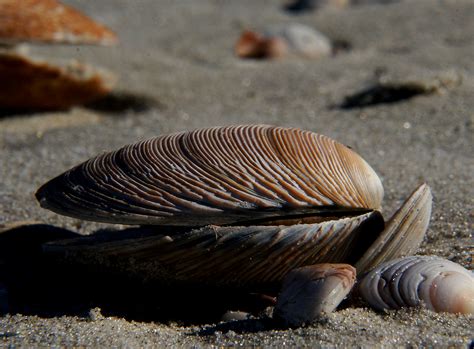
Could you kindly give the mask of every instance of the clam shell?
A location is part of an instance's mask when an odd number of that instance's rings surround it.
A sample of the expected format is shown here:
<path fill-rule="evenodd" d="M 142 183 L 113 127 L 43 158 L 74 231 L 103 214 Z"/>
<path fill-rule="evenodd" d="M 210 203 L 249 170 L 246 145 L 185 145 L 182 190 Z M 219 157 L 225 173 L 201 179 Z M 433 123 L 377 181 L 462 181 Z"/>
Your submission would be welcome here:
<path fill-rule="evenodd" d="M 126 146 L 116 151 L 98 156 L 66 172 L 47 183 L 38 190 L 36 196 L 42 206 L 59 213 L 83 219 L 124 224 L 188 225 L 222 224 L 271 216 L 280 216 L 286 211 L 310 209 L 314 207 L 378 209 L 384 192 L 380 180 L 372 169 L 362 158 L 349 148 L 327 137 L 311 132 L 297 129 L 262 125 L 208 128 L 162 136 Z"/>
<path fill-rule="evenodd" d="M 1 16 L 0 25 L 0 42 L 6 44 L 13 44 L 21 42 L 41 42 L 58 43 L 81 44 L 92 44 L 109 45 L 117 43 L 117 37 L 111 30 L 98 23 L 71 7 L 54 0 L 2 0 L 0 3 L 0 12 Z"/>
<path fill-rule="evenodd" d="M 442 258 L 433 256 L 412 256 L 398 259 L 381 264 L 363 277 L 360 282 L 358 288 L 359 294 L 374 308 L 380 311 L 425 305 L 429 309 L 439 312 L 474 314 L 474 276 L 470 271 L 457 264 Z"/>
<path fill-rule="evenodd" d="M 281 320 L 288 325 L 293 326 L 300 326 L 303 324 L 312 322 L 322 315 L 334 311 L 340 303 L 349 293 L 355 283 L 356 275 L 356 269 L 347 264 L 317 264 L 295 269 L 286 276 L 273 313 L 275 318 Z"/>
<path fill-rule="evenodd" d="M 170 234 L 159 234 L 160 227 L 149 228 L 150 234 L 141 237 L 133 234 L 122 237 L 116 231 L 107 238 L 101 235 L 87 237 L 46 245 L 45 250 L 75 263 L 100 266 L 109 271 L 114 269 L 132 275 L 137 275 L 142 279 L 170 285 L 183 285 L 242 288 L 262 292 L 278 290 L 283 279 L 287 273 L 296 268 L 317 263 L 334 262 L 349 262 L 357 257 L 362 241 L 366 240 L 369 245 L 374 238 L 370 231 L 381 231 L 383 227 L 383 217 L 376 211 L 357 216 L 311 224 L 298 224 L 287 226 L 232 226 L 226 227 L 212 226 Z"/>
<path fill-rule="evenodd" d="M 356 268 L 361 275 L 365 272 L 384 262 L 416 253 L 426 233 L 430 221 L 432 205 L 432 196 L 430 187 L 426 184 L 422 184 L 416 189 L 412 193 L 392 217 L 386 225 L 384 230 L 373 244 L 356 263 Z"/>

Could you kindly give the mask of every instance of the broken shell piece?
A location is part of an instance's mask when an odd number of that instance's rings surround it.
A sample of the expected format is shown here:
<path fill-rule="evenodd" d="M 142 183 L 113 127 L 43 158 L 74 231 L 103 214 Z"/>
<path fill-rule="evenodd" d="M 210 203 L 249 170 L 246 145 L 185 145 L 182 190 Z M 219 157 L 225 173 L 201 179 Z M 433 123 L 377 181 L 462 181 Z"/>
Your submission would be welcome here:
<path fill-rule="evenodd" d="M 252 31 L 247 31 L 243 32 L 236 45 L 235 49 L 236 55 L 242 58 L 271 58 L 280 57 L 289 54 L 301 56 L 309 58 L 318 58 L 330 55 L 332 51 L 331 42 L 322 34 L 312 28 L 298 24 L 292 24 L 290 25 L 280 26 L 268 29 L 262 34 Z"/>
<path fill-rule="evenodd" d="M 332 312 L 348 294 L 352 288 L 355 282 L 356 270 L 351 266 L 347 264 L 317 264 L 296 269 L 290 272 L 285 278 L 283 282 L 282 290 L 277 300 L 277 304 L 274 311 L 274 317 L 280 320 L 291 326 L 300 326 L 305 323 L 311 323 L 323 314 Z"/>
<path fill-rule="evenodd" d="M 318 31 L 308 26 L 297 24 L 291 24 L 289 25 L 279 26 L 266 30 L 264 35 L 269 38 L 274 37 L 283 39 L 287 44 L 289 53 L 315 59 L 330 55 L 332 51 L 331 43 L 328 38 Z"/>
<path fill-rule="evenodd" d="M 0 0 L 0 42 L 7 44 L 13 44 L 21 42 L 46 42 L 53 43 L 86 44 L 112 45 L 117 43 L 117 37 L 111 30 L 102 25 L 97 23 L 80 12 L 69 6 L 62 4 L 55 0 Z"/>
<path fill-rule="evenodd" d="M 439 312 L 474 314 L 474 276 L 470 271 L 457 264 L 442 258 L 433 256 L 412 256 L 387 262 L 380 265 L 364 276 L 360 282 L 358 289 L 360 296 L 374 308 L 380 311 L 425 305 L 428 309 Z"/>
<path fill-rule="evenodd" d="M 358 261 L 355 266 L 359 273 L 363 273 L 384 262 L 412 254 L 416 252 L 424 237 L 428 227 L 431 215 L 432 201 L 432 197 L 431 190 L 427 184 L 422 184 L 415 190 L 392 217 L 386 225 L 386 227 L 377 239 Z"/>
<path fill-rule="evenodd" d="M 61 67 L 36 60 L 18 54 L 5 52 L 0 54 L 0 75 L 1 79 L 0 90 L 0 108 L 7 109 L 61 109 L 90 102 L 108 94 L 116 82 L 116 78 L 109 72 L 72 61 Z"/>
<path fill-rule="evenodd" d="M 236 55 L 242 58 L 276 58 L 284 55 L 287 51 L 287 47 L 286 42 L 281 39 L 276 37 L 272 38 L 266 38 L 253 31 L 244 31 L 235 46 L 235 51 Z"/>

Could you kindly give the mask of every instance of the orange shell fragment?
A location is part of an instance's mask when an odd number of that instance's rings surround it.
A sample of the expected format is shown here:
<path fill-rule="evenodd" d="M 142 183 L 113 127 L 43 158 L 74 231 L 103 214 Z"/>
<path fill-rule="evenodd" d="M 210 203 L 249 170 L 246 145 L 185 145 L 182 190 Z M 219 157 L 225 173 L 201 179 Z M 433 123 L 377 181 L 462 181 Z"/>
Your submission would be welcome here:
<path fill-rule="evenodd" d="M 15 44 L 19 42 L 39 42 L 52 43 L 85 44 L 112 45 L 117 43 L 117 37 L 110 29 L 98 23 L 72 7 L 62 4 L 55 0 L 0 0 L 0 43 L 9 44 Z"/>

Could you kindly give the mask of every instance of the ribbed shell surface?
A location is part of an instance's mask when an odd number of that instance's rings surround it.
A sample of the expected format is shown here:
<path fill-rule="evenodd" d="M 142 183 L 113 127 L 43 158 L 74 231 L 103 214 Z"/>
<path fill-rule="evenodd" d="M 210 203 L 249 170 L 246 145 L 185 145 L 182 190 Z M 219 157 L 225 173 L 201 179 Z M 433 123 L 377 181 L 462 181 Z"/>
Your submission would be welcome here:
<path fill-rule="evenodd" d="M 368 164 L 357 154 L 345 146 L 327 137 L 311 132 L 297 129 L 260 125 L 246 126 L 216 127 L 162 136 L 126 146 L 116 151 L 97 156 L 53 179 L 38 190 L 37 197 L 42 206 L 63 214 L 84 219 L 127 224 L 159 224 L 186 225 L 182 216 L 195 217 L 189 225 L 221 224 L 215 217 L 250 216 L 262 211 L 328 206 L 375 209 L 379 208 L 383 195 L 383 189 L 379 178 Z"/>
<path fill-rule="evenodd" d="M 358 290 L 361 296 L 374 308 L 381 311 L 385 310 L 419 306 L 423 304 L 429 309 L 436 311 L 470 313 L 474 313 L 474 275 L 462 266 L 445 259 L 434 256 L 410 256 L 384 263 L 378 266 L 363 277 L 358 285 Z"/>
<path fill-rule="evenodd" d="M 209 226 L 184 232 L 167 235 L 155 233 L 150 236 L 119 238 L 115 231 L 110 241 L 104 241 L 103 237 L 90 236 L 48 245 L 46 251 L 58 254 L 75 263 L 90 265 L 99 265 L 105 268 L 117 269 L 130 275 L 138 275 L 143 279 L 156 281 L 166 284 L 182 284 L 206 286 L 240 287 L 257 290 L 270 286 L 278 286 L 288 272 L 296 268 L 317 263 L 332 262 L 347 262 L 351 260 L 362 236 L 367 236 L 367 226 L 383 226 L 383 217 L 377 212 L 371 212 L 359 216 L 312 224 L 300 224 L 288 226 L 235 226 L 229 227 Z"/>

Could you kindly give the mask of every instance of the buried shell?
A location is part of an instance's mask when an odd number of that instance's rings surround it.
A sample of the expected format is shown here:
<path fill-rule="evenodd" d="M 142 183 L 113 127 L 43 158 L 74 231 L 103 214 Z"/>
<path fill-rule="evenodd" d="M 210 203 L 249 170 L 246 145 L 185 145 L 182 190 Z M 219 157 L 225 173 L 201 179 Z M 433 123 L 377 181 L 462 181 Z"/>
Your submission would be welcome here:
<path fill-rule="evenodd" d="M 98 156 L 64 173 L 42 186 L 36 194 L 42 206 L 73 217 L 114 223 L 160 225 L 149 232 L 116 234 L 112 236 L 93 236 L 45 246 L 48 251 L 58 253 L 75 262 L 100 265 L 140 274 L 146 278 L 170 284 L 181 283 L 239 287 L 256 290 L 277 289 L 287 273 L 296 268 L 317 263 L 355 263 L 368 253 L 382 261 L 388 258 L 397 258 L 418 247 L 420 239 L 413 239 L 407 246 L 399 241 L 412 233 L 411 229 L 428 226 L 431 197 L 427 185 L 422 185 L 406 203 L 410 209 L 400 209 L 395 228 L 383 233 L 384 223 L 379 212 L 383 191 L 379 178 L 366 162 L 352 150 L 324 136 L 292 128 L 256 125 L 209 128 L 163 136 L 126 146 L 116 151 Z M 415 219 L 422 223 L 413 225 L 412 212 L 421 212 Z M 378 248 L 380 243 L 387 244 L 387 248 Z M 423 236 L 424 230 L 415 236 Z"/>
<path fill-rule="evenodd" d="M 474 314 L 474 275 L 468 270 L 457 264 L 442 258 L 434 256 L 412 256 L 390 261 L 378 266 L 363 277 L 358 286 L 358 290 L 363 299 L 376 309 L 381 311 L 406 307 L 413 307 L 423 305 L 429 309 L 439 312 Z"/>

